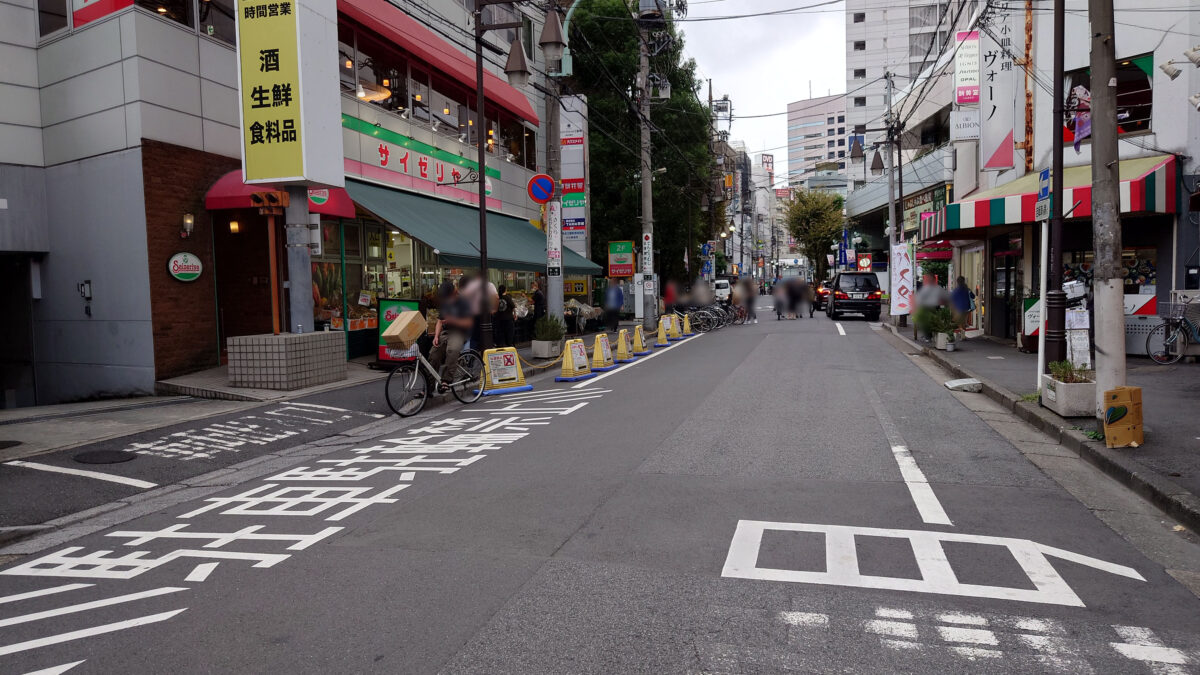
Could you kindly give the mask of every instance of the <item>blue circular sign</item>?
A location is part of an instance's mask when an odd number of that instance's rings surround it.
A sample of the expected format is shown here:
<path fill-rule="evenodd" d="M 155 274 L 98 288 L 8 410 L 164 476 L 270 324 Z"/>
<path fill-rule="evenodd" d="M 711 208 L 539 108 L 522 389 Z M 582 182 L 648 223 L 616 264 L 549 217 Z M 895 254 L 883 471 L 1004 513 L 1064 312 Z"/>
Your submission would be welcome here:
<path fill-rule="evenodd" d="M 553 197 L 554 191 L 554 181 L 548 174 L 537 174 L 531 178 L 528 184 L 528 193 L 532 201 L 536 203 L 543 204 L 547 202 Z"/>

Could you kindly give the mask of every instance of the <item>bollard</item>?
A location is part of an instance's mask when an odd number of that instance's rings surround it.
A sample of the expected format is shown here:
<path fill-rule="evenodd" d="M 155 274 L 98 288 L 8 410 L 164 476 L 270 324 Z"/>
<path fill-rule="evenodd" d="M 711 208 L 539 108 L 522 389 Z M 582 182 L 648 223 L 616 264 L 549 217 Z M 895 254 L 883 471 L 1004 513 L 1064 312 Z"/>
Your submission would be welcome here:
<path fill-rule="evenodd" d="M 670 314 L 667 318 L 669 319 L 667 327 L 667 336 L 669 341 L 679 341 L 684 339 L 681 334 L 679 320 L 678 316 L 674 314 Z"/>
<path fill-rule="evenodd" d="M 662 315 L 659 319 L 656 340 L 652 347 L 659 348 L 668 346 L 667 329 L 666 327 L 669 322 L 668 318 Z"/>
<path fill-rule="evenodd" d="M 690 316 L 685 315 L 683 321 L 683 337 L 690 337 L 695 335 L 696 333 L 692 330 L 690 322 Z"/>
<path fill-rule="evenodd" d="M 632 348 L 634 356 L 643 356 L 652 353 L 652 351 L 646 344 L 643 327 L 640 325 L 636 325 L 633 340 L 633 346 Z"/>
<path fill-rule="evenodd" d="M 581 339 L 572 339 L 567 341 L 564 347 L 565 352 L 563 358 L 561 375 L 555 378 L 558 382 L 571 382 L 590 378 L 596 376 L 590 369 L 586 346 Z"/>
<path fill-rule="evenodd" d="M 616 363 L 626 363 L 635 361 L 638 358 L 632 354 L 632 345 L 633 339 L 628 330 L 622 329 L 618 332 L 617 344 L 617 348 L 614 359 Z"/>
<path fill-rule="evenodd" d="M 592 372 L 602 372 L 612 370 L 617 367 L 614 361 L 608 336 L 606 333 L 600 333 L 595 337 L 591 367 Z"/>

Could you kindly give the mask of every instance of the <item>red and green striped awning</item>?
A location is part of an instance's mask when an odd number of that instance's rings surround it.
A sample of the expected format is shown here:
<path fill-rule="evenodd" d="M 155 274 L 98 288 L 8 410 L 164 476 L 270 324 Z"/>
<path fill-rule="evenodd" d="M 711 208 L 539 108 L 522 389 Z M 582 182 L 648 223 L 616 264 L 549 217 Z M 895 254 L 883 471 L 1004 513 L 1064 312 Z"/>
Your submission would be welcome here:
<path fill-rule="evenodd" d="M 950 204 L 940 211 L 922 215 L 920 236 L 922 240 L 951 237 L 979 227 L 1035 222 L 1035 212 L 1039 176 L 1034 172 L 1002 186 L 980 193 L 969 199 Z M 1121 213 L 1172 213 L 1176 211 L 1176 161 L 1174 155 L 1158 155 L 1147 157 L 1123 160 L 1119 164 Z M 1064 203 L 1072 219 L 1091 217 L 1091 165 L 1065 168 L 1064 173 Z"/>

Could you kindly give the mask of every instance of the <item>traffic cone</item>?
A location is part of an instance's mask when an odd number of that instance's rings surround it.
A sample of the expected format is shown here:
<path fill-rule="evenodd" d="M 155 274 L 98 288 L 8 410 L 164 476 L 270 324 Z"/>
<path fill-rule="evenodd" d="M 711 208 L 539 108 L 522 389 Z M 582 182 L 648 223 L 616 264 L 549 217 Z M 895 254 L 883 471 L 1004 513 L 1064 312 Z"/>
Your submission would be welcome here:
<path fill-rule="evenodd" d="M 643 327 L 641 324 L 635 326 L 635 331 L 633 337 L 633 344 L 632 348 L 634 356 L 641 356 L 650 354 L 653 351 L 646 345 Z"/>
<path fill-rule="evenodd" d="M 660 318 L 658 325 L 656 340 L 652 347 L 659 348 L 668 346 L 667 329 L 666 327 L 669 320 L 664 316 Z"/>
<path fill-rule="evenodd" d="M 634 361 L 638 358 L 632 355 L 632 337 L 627 329 L 621 329 L 618 334 L 615 358 L 615 363 L 626 363 Z"/>
<path fill-rule="evenodd" d="M 679 341 L 683 339 L 679 326 L 679 319 L 677 315 L 669 314 L 666 318 L 668 319 L 667 334 L 669 341 Z"/>
<path fill-rule="evenodd" d="M 601 333 L 596 336 L 594 341 L 593 358 L 590 369 L 594 372 L 600 372 L 612 370 L 617 367 L 614 361 L 608 336 L 606 333 Z"/>
<path fill-rule="evenodd" d="M 561 375 L 555 378 L 556 381 L 565 382 L 571 382 L 590 378 L 596 375 L 591 372 L 587 352 L 587 348 L 581 339 L 573 339 L 567 341 L 564 347 L 564 354 Z"/>
<path fill-rule="evenodd" d="M 695 335 L 695 333 L 692 329 L 690 323 L 690 316 L 685 315 L 683 321 L 683 337 L 690 337 Z"/>

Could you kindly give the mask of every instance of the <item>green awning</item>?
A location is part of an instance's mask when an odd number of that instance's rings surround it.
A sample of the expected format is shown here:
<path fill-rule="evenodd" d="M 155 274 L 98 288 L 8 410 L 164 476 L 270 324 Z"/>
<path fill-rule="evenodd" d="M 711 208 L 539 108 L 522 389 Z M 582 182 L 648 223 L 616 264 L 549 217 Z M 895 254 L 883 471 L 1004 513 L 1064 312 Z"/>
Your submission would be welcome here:
<path fill-rule="evenodd" d="M 447 265 L 465 267 L 479 267 L 479 221 L 477 208 L 347 179 L 345 188 L 354 202 L 413 238 L 439 251 L 439 263 Z M 546 268 L 545 234 L 526 220 L 488 212 L 488 266 L 498 269 L 543 272 Z M 564 273 L 576 275 L 599 275 L 604 272 L 600 266 L 563 247 Z"/>

